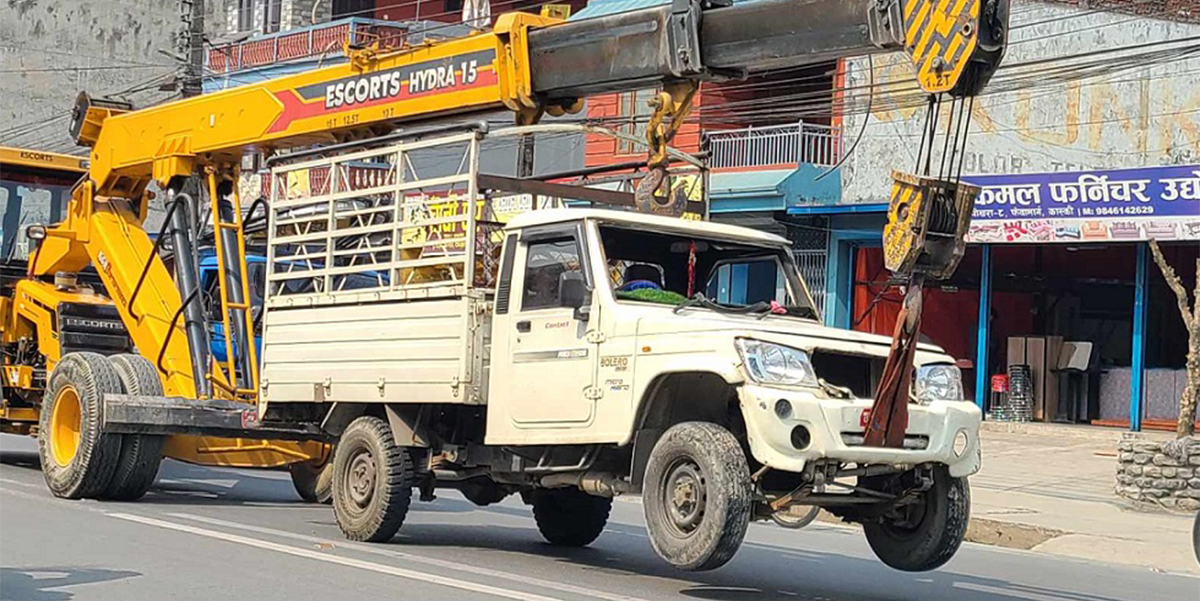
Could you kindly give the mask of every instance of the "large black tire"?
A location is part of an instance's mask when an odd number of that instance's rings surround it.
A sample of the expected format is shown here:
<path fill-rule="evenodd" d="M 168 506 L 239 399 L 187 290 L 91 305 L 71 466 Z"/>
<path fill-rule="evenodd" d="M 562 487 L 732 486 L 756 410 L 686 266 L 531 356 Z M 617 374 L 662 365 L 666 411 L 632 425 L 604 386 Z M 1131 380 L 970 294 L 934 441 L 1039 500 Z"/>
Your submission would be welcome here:
<path fill-rule="evenodd" d="M 60 360 L 51 373 L 39 416 L 39 452 L 43 474 L 49 490 L 57 497 L 76 499 L 95 496 L 105 489 L 115 472 L 120 451 L 120 437 L 100 433 L 101 404 L 105 393 L 121 394 L 122 390 L 119 375 L 104 356 L 94 353 L 69 353 Z"/>
<path fill-rule="evenodd" d="M 1195 516 L 1193 528 L 1193 549 L 1198 562 L 1200 562 L 1200 511 Z"/>
<path fill-rule="evenodd" d="M 391 431 L 386 421 L 370 416 L 362 416 L 351 422 L 338 441 L 334 455 L 333 505 L 336 522 L 347 538 L 356 541 L 379 542 L 390 540 L 402 525 L 409 507 L 414 483 L 413 465 L 407 449 L 396 445 Z"/>
<path fill-rule="evenodd" d="M 613 499 L 590 495 L 576 488 L 555 488 L 553 489 L 535 489 L 531 494 L 534 517 L 539 530 L 545 540 L 552 545 L 567 547 L 581 547 L 592 543 L 602 533 L 610 514 Z"/>
<path fill-rule="evenodd" d="M 332 458 L 332 452 L 330 456 L 320 459 L 291 464 L 288 469 L 295 489 L 302 500 L 308 503 L 330 504 L 332 501 L 334 472 Z"/>
<path fill-rule="evenodd" d="M 945 466 L 936 466 L 933 471 L 933 484 L 915 503 L 888 513 L 880 519 L 866 521 L 863 525 L 867 541 L 877 557 L 887 565 L 900 571 L 917 572 L 933 570 L 947 563 L 958 550 L 966 535 L 970 512 L 970 490 L 966 478 L 957 478 L 950 476 Z"/>
<path fill-rule="evenodd" d="M 752 506 L 752 487 L 746 458 L 738 441 L 729 431 L 714 423 L 687 422 L 673 426 L 664 433 L 651 452 L 643 486 L 645 516 L 652 546 L 658 555 L 677 568 L 692 571 L 710 570 L 722 566 L 732 558 L 742 543 L 750 521 Z"/>
<path fill-rule="evenodd" d="M 120 436 L 120 451 L 115 472 L 107 487 L 97 496 L 102 499 L 121 501 L 134 501 L 145 495 L 155 481 L 162 459 L 162 451 L 165 439 L 162 435 L 125 434 Z M 161 379 L 150 361 L 138 355 L 122 354 L 107 358 L 119 376 L 125 393 L 133 395 L 160 396 L 164 394 Z"/>

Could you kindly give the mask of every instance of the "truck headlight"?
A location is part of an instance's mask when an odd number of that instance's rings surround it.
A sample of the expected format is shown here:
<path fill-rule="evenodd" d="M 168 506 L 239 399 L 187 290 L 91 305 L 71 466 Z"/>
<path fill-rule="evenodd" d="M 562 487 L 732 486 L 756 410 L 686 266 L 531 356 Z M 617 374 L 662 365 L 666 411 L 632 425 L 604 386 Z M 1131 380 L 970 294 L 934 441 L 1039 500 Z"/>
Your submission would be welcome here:
<path fill-rule="evenodd" d="M 757 383 L 802 386 L 818 386 L 817 379 L 807 353 L 801 350 L 777 344 L 750 339 L 737 339 L 737 348 L 750 378 Z"/>
<path fill-rule="evenodd" d="M 919 403 L 925 405 L 935 401 L 962 401 L 964 396 L 960 370 L 957 366 L 948 364 L 933 364 L 920 366 L 916 370 L 916 377 L 913 387 L 913 393 Z"/>

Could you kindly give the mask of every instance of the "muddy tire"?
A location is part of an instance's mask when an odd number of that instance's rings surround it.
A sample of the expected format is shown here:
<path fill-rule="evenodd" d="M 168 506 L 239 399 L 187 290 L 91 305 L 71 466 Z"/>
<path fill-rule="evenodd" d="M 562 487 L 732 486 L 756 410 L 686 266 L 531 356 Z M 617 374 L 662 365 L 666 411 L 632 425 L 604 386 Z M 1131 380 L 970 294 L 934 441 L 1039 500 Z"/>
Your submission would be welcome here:
<path fill-rule="evenodd" d="M 390 540 L 402 525 L 410 505 L 414 480 L 413 465 L 407 449 L 396 445 L 391 431 L 386 421 L 370 416 L 362 416 L 351 422 L 339 439 L 334 453 L 333 492 L 333 505 L 336 522 L 346 538 L 356 541 L 379 542 Z"/>
<path fill-rule="evenodd" d="M 593 542 L 602 533 L 611 512 L 612 499 L 590 495 L 576 488 L 555 488 L 532 490 L 531 497 L 534 517 L 540 533 L 548 543 L 555 546 L 572 547 L 583 547 Z"/>
<path fill-rule="evenodd" d="M 746 457 L 738 441 L 729 431 L 713 423 L 685 422 L 674 426 L 664 433 L 651 452 L 643 486 L 645 516 L 652 546 L 658 555 L 677 568 L 692 571 L 710 570 L 722 566 L 732 558 L 742 543 L 749 524 L 752 508 L 752 489 Z"/>
<path fill-rule="evenodd" d="M 101 404 L 105 393 L 121 394 L 121 381 L 116 371 L 104 356 L 94 353 L 69 353 L 58 362 L 50 376 L 40 412 L 38 444 L 42 470 L 47 485 L 54 496 L 71 499 L 94 497 L 106 489 L 116 471 L 121 445 L 120 436 L 100 434 Z"/>
<path fill-rule="evenodd" d="M 933 570 L 947 563 L 958 550 L 966 534 L 970 511 L 970 489 L 966 478 L 950 477 L 946 466 L 936 466 L 933 472 L 933 485 L 917 502 L 888 514 L 881 518 L 864 522 L 863 527 L 868 543 L 878 558 L 890 567 L 900 571 L 917 572 Z"/>
<path fill-rule="evenodd" d="M 134 501 L 145 495 L 155 481 L 161 462 L 165 436 L 134 434 L 116 435 L 121 439 L 116 469 L 108 485 L 98 496 L 101 500 Z M 124 392 L 133 395 L 162 396 L 164 392 L 158 373 L 149 361 L 138 355 L 123 354 L 107 357 L 120 378 Z"/>
<path fill-rule="evenodd" d="M 288 469 L 295 489 L 302 500 L 308 503 L 330 504 L 332 502 L 334 473 L 332 457 L 332 452 L 330 456 L 320 460 L 314 460 L 291 464 Z"/>

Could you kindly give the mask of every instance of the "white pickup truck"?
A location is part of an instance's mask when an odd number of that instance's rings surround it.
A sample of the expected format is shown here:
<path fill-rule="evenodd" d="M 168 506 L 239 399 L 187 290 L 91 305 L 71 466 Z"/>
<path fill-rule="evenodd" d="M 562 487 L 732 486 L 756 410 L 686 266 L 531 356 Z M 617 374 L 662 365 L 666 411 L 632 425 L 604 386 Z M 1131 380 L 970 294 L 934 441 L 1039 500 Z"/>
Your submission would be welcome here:
<path fill-rule="evenodd" d="M 652 547 L 669 563 L 684 570 L 714 569 L 731 560 L 753 519 L 800 527 L 816 506 L 863 527 L 870 546 L 887 565 L 903 570 L 933 570 L 952 557 L 964 537 L 969 511 L 968 476 L 980 469 L 979 409 L 965 398 L 953 359 L 933 346 L 920 346 L 903 448 L 864 446 L 864 427 L 890 339 L 823 326 L 784 239 L 747 228 L 589 207 L 514 211 L 519 203 L 538 205 L 552 192 L 565 199 L 628 201 L 631 195 L 479 174 L 480 142 L 505 135 L 474 131 L 327 158 L 294 161 L 274 167 L 259 411 L 260 424 L 306 423 L 337 442 L 331 461 L 333 507 L 338 525 L 351 540 L 386 541 L 399 531 L 414 492 L 431 501 L 437 488 L 453 488 L 481 506 L 518 494 L 530 505 L 544 539 L 555 545 L 586 546 L 602 533 L 615 494 L 641 494 Z M 500 224 L 503 211 L 520 213 Z"/>

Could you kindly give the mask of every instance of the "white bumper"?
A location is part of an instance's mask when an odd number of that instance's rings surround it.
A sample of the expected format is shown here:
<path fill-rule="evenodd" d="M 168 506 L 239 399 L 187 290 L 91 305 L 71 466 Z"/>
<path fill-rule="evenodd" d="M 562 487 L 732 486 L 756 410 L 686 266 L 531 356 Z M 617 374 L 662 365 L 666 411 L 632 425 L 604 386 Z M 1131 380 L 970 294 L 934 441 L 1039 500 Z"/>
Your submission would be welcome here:
<path fill-rule="evenodd" d="M 873 402 L 866 399 L 841 400 L 820 398 L 806 391 L 779 389 L 747 384 L 739 388 L 739 398 L 747 427 L 752 456 L 759 462 L 776 469 L 798 472 L 811 460 L 825 458 L 862 464 L 913 465 L 932 462 L 948 465 L 951 476 L 961 477 L 973 474 L 980 469 L 981 453 L 979 433 L 982 416 L 979 408 L 971 402 L 940 402 L 925 406 L 909 404 L 909 426 L 906 433 L 906 446 L 923 447 L 899 449 L 864 446 L 853 438 L 861 439 L 863 413 Z M 792 443 L 792 432 L 798 426 L 807 427 L 811 440 L 804 449 L 797 449 Z M 775 405 L 779 399 L 786 399 L 792 406 L 791 416 L 782 419 L 776 414 Z M 955 454 L 955 438 L 961 432 L 966 438 L 966 445 Z"/>

